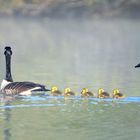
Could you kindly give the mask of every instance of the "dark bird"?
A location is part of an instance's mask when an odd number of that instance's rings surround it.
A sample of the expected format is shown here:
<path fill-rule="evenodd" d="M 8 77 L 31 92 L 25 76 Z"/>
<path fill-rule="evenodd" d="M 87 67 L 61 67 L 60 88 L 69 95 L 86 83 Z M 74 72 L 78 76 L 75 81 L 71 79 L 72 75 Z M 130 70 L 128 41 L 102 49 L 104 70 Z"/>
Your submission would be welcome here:
<path fill-rule="evenodd" d="M 140 67 L 140 63 L 136 65 L 135 68 L 136 68 Z"/>
<path fill-rule="evenodd" d="M 1 93 L 8 95 L 30 95 L 33 93 L 31 92 L 35 92 L 38 91 L 36 92 L 45 91 L 50 91 L 50 90 L 45 88 L 45 86 L 37 83 L 24 81 L 25 82 L 13 82 L 12 76 L 11 73 L 11 58 L 12 52 L 11 47 L 7 46 L 6 48 L 5 46 L 4 56 L 5 54 L 6 66 L 6 75 L 1 84 Z"/>

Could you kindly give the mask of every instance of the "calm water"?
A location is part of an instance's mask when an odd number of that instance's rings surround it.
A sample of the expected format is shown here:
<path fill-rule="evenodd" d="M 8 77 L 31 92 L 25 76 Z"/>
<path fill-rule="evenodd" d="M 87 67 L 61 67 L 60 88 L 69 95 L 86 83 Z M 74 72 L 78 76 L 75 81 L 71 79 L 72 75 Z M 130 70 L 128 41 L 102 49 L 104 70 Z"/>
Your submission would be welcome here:
<path fill-rule="evenodd" d="M 140 20 L 119 20 L 75 21 L 63 21 L 40 19 L 36 20 L 16 19 L 10 19 L 0 19 L 0 37 L 1 41 L 0 46 L 0 80 L 3 79 L 5 67 L 4 63 L 3 48 L 6 44 L 12 46 L 13 51 L 12 62 L 12 69 L 13 79 L 16 81 L 35 81 L 46 85 L 50 88 L 52 85 L 56 85 L 62 90 L 66 87 L 70 87 L 76 93 L 77 97 L 72 99 L 56 98 L 51 98 L 47 96 L 40 96 L 26 97 L 15 99 L 10 97 L 0 98 L 0 139 L 11 140 L 19 140 L 26 139 L 41 140 L 48 139 L 55 140 L 64 139 L 68 140 L 70 139 L 85 140 L 83 139 L 96 140 L 108 139 L 115 140 L 139 140 L 140 134 L 140 85 L 140 69 L 135 69 L 134 66 L 140 62 L 140 46 Z M 115 88 L 119 88 L 128 97 L 123 100 L 107 100 L 85 99 L 78 98 L 82 87 L 86 87 L 95 92 L 101 87 L 110 92 Z"/>

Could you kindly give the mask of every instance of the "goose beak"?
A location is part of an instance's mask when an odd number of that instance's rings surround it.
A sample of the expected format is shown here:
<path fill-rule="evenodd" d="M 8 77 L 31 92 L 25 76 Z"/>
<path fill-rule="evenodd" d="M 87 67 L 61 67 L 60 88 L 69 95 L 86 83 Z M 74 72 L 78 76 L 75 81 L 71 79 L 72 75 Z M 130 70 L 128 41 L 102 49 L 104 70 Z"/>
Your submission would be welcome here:
<path fill-rule="evenodd" d="M 46 89 L 45 91 L 52 91 L 50 89 Z"/>
<path fill-rule="evenodd" d="M 139 64 L 134 67 L 136 68 L 140 67 L 140 62 Z"/>

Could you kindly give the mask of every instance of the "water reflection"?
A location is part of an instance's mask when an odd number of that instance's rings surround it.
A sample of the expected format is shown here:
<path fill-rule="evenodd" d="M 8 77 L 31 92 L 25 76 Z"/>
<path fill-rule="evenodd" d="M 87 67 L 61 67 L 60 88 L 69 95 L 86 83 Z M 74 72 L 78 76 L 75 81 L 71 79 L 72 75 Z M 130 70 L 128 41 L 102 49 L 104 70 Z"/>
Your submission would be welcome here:
<path fill-rule="evenodd" d="M 89 136 L 93 140 L 93 133 L 96 139 L 105 137 L 110 138 L 114 137 L 114 133 L 110 133 L 110 131 L 115 131 L 117 135 L 122 133 L 119 130 L 120 126 L 122 129 L 129 130 L 125 126 L 129 123 L 126 119 L 124 112 L 128 115 L 129 119 L 132 119 L 134 115 L 138 115 L 139 113 L 138 108 L 139 110 L 140 97 L 128 97 L 124 99 L 117 100 L 113 99 L 108 99 L 86 98 L 82 98 L 78 96 L 70 98 L 58 97 L 48 96 L 44 96 L 31 96 L 19 98 L 15 100 L 15 98 L 11 98 L 7 97 L 1 98 L 1 104 L 0 109 L 2 110 L 4 119 L 3 120 L 3 125 L 2 127 L 4 140 L 9 140 L 13 137 L 18 140 L 19 137 L 23 137 L 20 139 L 24 139 L 26 132 L 26 137 L 30 138 L 34 138 L 38 137 L 38 140 L 44 136 L 48 139 L 62 139 L 63 136 L 66 140 L 68 137 L 70 131 L 73 136 L 73 138 L 77 137 L 78 138 L 82 136 L 84 138 Z M 136 124 L 140 120 L 135 116 L 138 120 L 133 120 Z M 119 122 L 123 122 L 127 122 L 126 124 L 120 125 Z M 107 127 L 106 131 L 102 131 Z M 85 131 L 89 133 L 86 134 L 84 133 Z M 81 132 L 80 134 L 76 132 Z"/>
<path fill-rule="evenodd" d="M 5 108 L 4 110 L 4 114 L 5 120 L 4 118 L 5 123 L 4 132 L 3 131 L 4 135 L 4 140 L 10 140 L 11 136 L 13 135 L 11 135 L 11 131 L 10 122 L 12 121 L 11 118 L 12 117 L 11 114 L 11 109 L 9 108 Z M 5 106 L 8 105 L 9 107 L 10 103 L 8 101 L 5 105 Z"/>
<path fill-rule="evenodd" d="M 1 106 L 3 106 L 2 110 L 4 119 L 2 120 L 4 120 L 3 125 L 4 123 L 3 130 L 3 134 L 4 140 L 10 140 L 12 135 L 11 132 L 11 126 L 10 126 L 12 119 L 12 113 L 11 115 L 12 109 L 5 106 L 10 106 L 12 101 L 16 100 L 15 99 L 14 97 L 8 96 L 3 96 L 3 94 L 0 98 L 1 102 Z"/>
<path fill-rule="evenodd" d="M 120 20 L 108 21 L 90 21 L 80 22 L 52 21 L 46 20 L 38 21 L 14 19 L 0 19 L 0 36 L 3 44 L 0 46 L 10 45 L 12 46 L 14 53 L 12 57 L 12 70 L 14 81 L 24 81 L 28 80 L 44 84 L 51 88 L 52 85 L 56 85 L 62 90 L 66 87 L 70 87 L 75 91 L 76 95 L 80 95 L 80 91 L 84 86 L 95 92 L 101 87 L 106 89 L 109 93 L 113 88 L 118 88 L 125 94 L 127 98 L 120 100 L 88 98 L 88 99 L 77 97 L 79 96 L 69 99 L 64 99 L 63 97 L 37 96 L 25 97 L 19 100 L 9 97 L 4 97 L 0 98 L 1 102 L 0 110 L 2 110 L 2 122 L 1 129 L 5 140 L 12 139 L 13 135 L 15 140 L 36 139 L 55 139 L 59 140 L 64 139 L 90 139 L 88 140 L 110 139 L 117 140 L 119 135 L 119 139 L 125 139 L 129 140 L 134 139 L 139 139 L 140 121 L 140 97 L 127 97 L 130 96 L 140 96 L 139 87 L 140 79 L 138 78 L 140 74 L 139 70 L 134 69 L 133 66 L 139 61 L 140 39 L 139 41 L 140 31 L 140 21 L 124 21 Z M 4 68 L 3 46 L 0 49 L 0 65 L 1 69 L 0 74 L 0 79 L 2 79 L 4 75 Z"/>

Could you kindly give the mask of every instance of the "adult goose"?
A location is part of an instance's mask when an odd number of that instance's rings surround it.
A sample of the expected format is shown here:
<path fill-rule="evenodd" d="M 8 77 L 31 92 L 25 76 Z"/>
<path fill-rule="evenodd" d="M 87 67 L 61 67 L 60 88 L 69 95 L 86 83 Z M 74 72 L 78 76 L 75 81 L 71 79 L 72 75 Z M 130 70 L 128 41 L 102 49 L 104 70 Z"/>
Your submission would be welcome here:
<path fill-rule="evenodd" d="M 12 76 L 11 73 L 11 58 L 12 52 L 11 47 L 7 46 L 7 48 L 6 46 L 4 52 L 6 63 L 6 75 L 1 84 L 1 88 L 0 92 L 6 95 L 31 95 L 33 91 L 34 92 L 37 91 L 37 92 L 40 91 L 50 91 L 50 90 L 45 88 L 45 86 L 37 83 L 29 82 L 13 82 Z"/>

